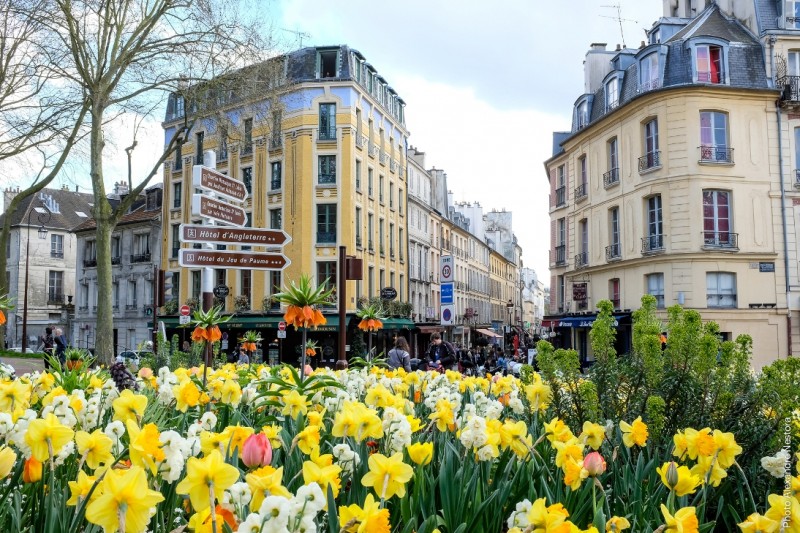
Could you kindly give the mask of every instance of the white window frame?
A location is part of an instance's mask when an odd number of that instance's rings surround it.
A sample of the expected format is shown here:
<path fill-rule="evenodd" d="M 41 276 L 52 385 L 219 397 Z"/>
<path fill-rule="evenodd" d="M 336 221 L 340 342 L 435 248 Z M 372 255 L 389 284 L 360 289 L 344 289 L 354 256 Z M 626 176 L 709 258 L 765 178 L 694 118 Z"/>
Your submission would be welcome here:
<path fill-rule="evenodd" d="M 736 274 L 732 272 L 707 272 L 707 308 L 737 308 L 737 285 Z"/>
<path fill-rule="evenodd" d="M 656 299 L 656 306 L 659 310 L 665 308 L 664 272 L 660 273 L 652 273 L 646 275 L 646 284 L 647 294 L 654 296 Z"/>

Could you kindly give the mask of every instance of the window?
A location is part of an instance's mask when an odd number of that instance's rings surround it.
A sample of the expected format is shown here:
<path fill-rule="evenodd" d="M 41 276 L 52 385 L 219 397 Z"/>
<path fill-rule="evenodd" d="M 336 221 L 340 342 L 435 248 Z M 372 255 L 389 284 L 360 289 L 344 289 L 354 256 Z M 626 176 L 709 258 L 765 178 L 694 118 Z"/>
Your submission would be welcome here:
<path fill-rule="evenodd" d="M 215 286 L 221 286 L 219 285 L 226 286 L 227 284 L 227 278 L 226 273 L 228 272 L 224 269 L 214 269 Z"/>
<path fill-rule="evenodd" d="M 730 199 L 730 192 L 726 191 L 710 190 L 703 190 L 703 217 L 704 225 L 703 229 L 704 243 L 707 246 L 718 246 L 727 247 L 736 246 L 736 235 L 731 232 L 732 221 Z"/>
<path fill-rule="evenodd" d="M 253 126 L 253 118 L 248 118 L 244 120 L 244 131 L 243 146 L 242 151 L 243 155 L 252 154 L 253 150 L 253 142 L 252 138 Z"/>
<path fill-rule="evenodd" d="M 587 126 L 589 122 L 588 104 L 589 103 L 585 100 L 578 104 L 576 111 L 577 119 L 577 125 L 578 129 L 580 129 Z"/>
<path fill-rule="evenodd" d="M 252 283 L 252 270 L 240 270 L 240 286 L 239 295 L 247 298 L 248 306 L 251 301 Z"/>
<path fill-rule="evenodd" d="M 786 29 L 800 29 L 800 1 L 796 0 L 787 0 L 785 14 L 786 12 Z"/>
<path fill-rule="evenodd" d="M 737 304 L 736 274 L 727 272 L 707 272 L 707 307 L 712 308 L 735 308 Z"/>
<path fill-rule="evenodd" d="M 269 275 L 270 283 L 270 294 L 273 295 L 280 293 L 282 290 L 281 271 L 270 271 Z M 271 302 L 271 306 L 278 309 L 281 305 L 277 302 Z"/>
<path fill-rule="evenodd" d="M 556 188 L 555 192 L 556 196 L 556 206 L 562 206 L 566 204 L 566 165 L 559 165 L 556 170 Z"/>
<path fill-rule="evenodd" d="M 588 177 L 587 162 L 585 154 L 578 159 L 579 167 L 579 183 L 575 190 L 575 199 L 578 200 L 587 196 L 588 192 Z"/>
<path fill-rule="evenodd" d="M 281 189 L 282 183 L 282 162 L 271 162 L 271 173 L 270 190 L 277 190 Z"/>
<path fill-rule="evenodd" d="M 385 255 L 385 247 L 384 224 L 384 220 L 382 217 L 379 221 L 378 231 L 379 243 L 379 251 L 381 255 Z"/>
<path fill-rule="evenodd" d="M 323 103 L 319 105 L 319 140 L 336 140 L 336 104 L 330 103 Z"/>
<path fill-rule="evenodd" d="M 355 165 L 355 187 L 357 191 L 361 191 L 361 166 L 362 164 L 360 160 L 356 160 Z"/>
<path fill-rule="evenodd" d="M 647 236 L 643 241 L 643 252 L 648 252 L 664 249 L 664 242 L 661 195 L 656 195 L 647 199 Z"/>
<path fill-rule="evenodd" d="M 361 249 L 362 243 L 362 232 L 361 228 L 362 220 L 362 212 L 360 207 L 355 207 L 355 228 L 356 246 Z"/>
<path fill-rule="evenodd" d="M 788 52 L 788 57 L 787 72 L 789 76 L 800 76 L 800 50 L 793 50 Z M 796 4 L 800 7 L 800 1 Z M 800 18 L 797 23 L 800 24 Z M 800 26 L 797 28 L 800 29 Z"/>
<path fill-rule="evenodd" d="M 383 288 L 386 287 L 385 280 L 385 270 L 381 268 L 379 271 L 379 288 Z"/>
<path fill-rule="evenodd" d="M 389 187 L 389 207 L 390 209 L 394 209 L 394 184 L 390 182 Z"/>
<path fill-rule="evenodd" d="M 180 244 L 180 224 L 173 224 L 171 228 L 172 235 L 171 238 L 172 247 L 171 252 L 171 258 L 177 258 L 179 254 Z"/>
<path fill-rule="evenodd" d="M 112 307 L 114 310 L 118 310 L 120 304 L 119 299 L 120 291 L 119 293 L 120 285 L 118 281 L 114 281 L 112 284 Z"/>
<path fill-rule="evenodd" d="M 374 216 L 371 212 L 368 215 L 368 224 L 367 228 L 368 236 L 368 249 L 370 252 L 374 252 L 374 244 L 373 240 L 374 226 Z"/>
<path fill-rule="evenodd" d="M 658 58 L 658 53 L 651 53 L 644 57 L 640 62 L 639 68 L 640 74 L 640 80 L 639 91 L 642 92 L 659 88 L 661 85 Z"/>
<path fill-rule="evenodd" d="M 178 170 L 182 169 L 183 158 L 182 153 L 182 144 L 178 143 L 175 150 L 175 155 L 174 170 Z"/>
<path fill-rule="evenodd" d="M 176 209 L 182 207 L 182 182 L 175 182 L 172 187 L 173 203 L 172 207 Z"/>
<path fill-rule="evenodd" d="M 369 266 L 368 271 L 368 297 L 372 297 L 375 293 L 374 286 L 374 268 L 373 266 Z"/>
<path fill-rule="evenodd" d="M 614 309 L 621 309 L 620 286 L 620 278 L 614 278 L 609 280 L 609 299 L 613 305 Z"/>
<path fill-rule="evenodd" d="M 646 275 L 647 294 L 654 296 L 656 299 L 656 307 L 662 310 L 665 306 L 664 287 L 664 273 L 654 273 Z"/>
<path fill-rule="evenodd" d="M 133 235 L 133 253 L 131 257 L 131 262 L 145 262 L 150 261 L 149 236 L 150 237 L 149 233 L 141 233 Z"/>
<path fill-rule="evenodd" d="M 607 161 L 609 170 L 603 175 L 604 186 L 607 187 L 615 185 L 619 183 L 618 152 L 618 140 L 615 136 L 607 142 Z"/>
<path fill-rule="evenodd" d="M 557 277 L 557 312 L 562 313 L 566 311 L 565 292 L 565 278 L 562 274 Z"/>
<path fill-rule="evenodd" d="M 220 146 L 218 152 L 218 157 L 219 161 L 226 161 L 228 158 L 228 133 L 226 128 L 220 126 L 220 134 L 219 132 L 220 142 L 219 140 Z"/>
<path fill-rule="evenodd" d="M 64 275 L 64 271 L 49 271 L 48 280 L 48 303 L 64 303 L 64 294 L 63 289 Z"/>
<path fill-rule="evenodd" d="M 371 197 L 373 196 L 373 169 L 369 168 L 368 171 L 368 196 Z"/>
<path fill-rule="evenodd" d="M 379 197 L 379 202 L 382 203 L 384 202 L 384 176 L 380 175 L 382 176 L 379 176 L 379 189 L 378 193 Z"/>
<path fill-rule="evenodd" d="M 270 209 L 269 211 L 270 229 L 282 229 L 282 209 L 278 208 L 279 209 Z"/>
<path fill-rule="evenodd" d="M 653 119 L 645 123 L 644 127 L 645 155 L 639 160 L 639 172 L 657 167 L 661 165 L 660 158 L 658 132 L 658 123 L 657 119 Z"/>
<path fill-rule="evenodd" d="M 317 53 L 317 78 L 333 78 L 338 77 L 339 51 L 338 49 L 332 49 L 330 50 L 319 50 Z"/>
<path fill-rule="evenodd" d="M 129 280 L 128 283 L 127 293 L 126 308 L 130 310 L 137 308 L 137 280 Z M 199 271 L 197 273 L 199 276 Z"/>
<path fill-rule="evenodd" d="M 800 128 L 794 128 L 795 154 L 795 181 L 794 179 L 795 186 L 800 186 Z"/>
<path fill-rule="evenodd" d="M 555 261 L 557 265 L 563 265 L 566 261 L 566 218 L 560 218 L 557 222 L 557 235 L 556 254 Z"/>
<path fill-rule="evenodd" d="M 615 78 L 606 83 L 606 109 L 609 110 L 616 108 L 619 104 L 619 80 Z"/>
<path fill-rule="evenodd" d="M 336 261 L 321 261 L 317 263 L 317 285 L 324 285 L 326 289 L 335 288 L 337 284 Z"/>
<path fill-rule="evenodd" d="M 243 167 L 242 170 L 242 180 L 245 187 L 248 193 L 248 194 L 252 194 L 252 167 Z"/>
<path fill-rule="evenodd" d="M 609 210 L 609 240 L 610 244 L 606 254 L 607 260 L 616 259 L 621 258 L 620 230 L 619 207 L 614 207 Z"/>
<path fill-rule="evenodd" d="M 322 155 L 318 157 L 318 184 L 336 184 L 336 156 L 332 155 Z"/>
<path fill-rule="evenodd" d="M 588 219 L 583 219 L 579 221 L 579 235 L 580 253 L 575 257 L 576 267 L 586 266 L 588 263 L 588 248 L 589 244 L 588 235 L 589 235 L 588 228 Z"/>
<path fill-rule="evenodd" d="M 724 83 L 724 76 L 722 70 L 722 47 L 713 45 L 697 45 L 695 48 L 695 60 L 696 82 L 701 83 L 710 83 L 715 84 Z"/>
<path fill-rule="evenodd" d="M 395 232 L 395 228 L 394 224 L 390 222 L 389 225 L 389 245 L 390 257 L 394 259 L 395 253 L 394 238 Z"/>
<path fill-rule="evenodd" d="M 398 211 L 399 215 L 403 216 L 403 190 L 402 188 L 398 188 Z"/>
<path fill-rule="evenodd" d="M 728 146 L 728 138 L 727 113 L 712 111 L 704 111 L 700 113 L 701 153 L 700 161 L 715 162 L 732 162 L 732 150 Z"/>
<path fill-rule="evenodd" d="M 317 207 L 317 243 L 336 243 L 336 204 L 319 204 Z"/>
<path fill-rule="evenodd" d="M 201 165 L 203 164 L 203 150 L 204 136 L 204 132 L 197 132 L 196 135 L 196 139 L 195 156 L 196 164 Z"/>
<path fill-rule="evenodd" d="M 403 228 L 398 228 L 398 239 L 399 255 L 399 259 L 401 262 L 404 261 L 404 255 L 403 250 L 405 249 L 404 240 L 404 232 Z"/>
<path fill-rule="evenodd" d="M 55 234 L 51 234 L 51 257 L 58 258 L 64 258 L 63 235 Z"/>
<path fill-rule="evenodd" d="M 84 266 L 96 266 L 96 240 L 87 240 L 85 245 L 84 252 Z"/>

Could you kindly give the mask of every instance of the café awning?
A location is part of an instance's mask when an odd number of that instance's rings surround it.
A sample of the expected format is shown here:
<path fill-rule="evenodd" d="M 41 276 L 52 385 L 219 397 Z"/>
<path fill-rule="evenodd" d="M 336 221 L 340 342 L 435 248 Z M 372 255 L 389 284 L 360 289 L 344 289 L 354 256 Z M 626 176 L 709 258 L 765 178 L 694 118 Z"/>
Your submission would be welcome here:
<path fill-rule="evenodd" d="M 597 315 L 587 315 L 585 316 L 577 316 L 549 319 L 543 320 L 542 327 L 547 328 L 590 328 L 597 317 Z M 615 326 L 619 326 L 619 321 L 630 315 L 614 315 L 615 322 Z"/>
<path fill-rule="evenodd" d="M 491 330 L 477 328 L 476 332 L 480 333 L 489 337 L 497 338 L 501 338 L 503 335 L 497 333 Z"/>

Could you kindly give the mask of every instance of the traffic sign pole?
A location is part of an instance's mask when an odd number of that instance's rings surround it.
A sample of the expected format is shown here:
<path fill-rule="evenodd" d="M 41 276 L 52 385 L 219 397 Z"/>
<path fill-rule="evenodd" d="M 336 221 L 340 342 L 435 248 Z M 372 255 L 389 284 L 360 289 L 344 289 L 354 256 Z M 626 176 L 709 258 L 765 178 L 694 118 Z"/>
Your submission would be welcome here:
<path fill-rule="evenodd" d="M 202 308 L 207 313 L 213 306 L 213 287 L 214 283 L 213 274 L 213 269 L 210 267 L 205 267 L 202 271 L 201 279 L 202 295 Z M 208 341 L 205 345 L 205 361 L 202 384 L 205 390 L 207 382 L 208 367 L 211 366 L 212 356 L 212 346 Z M 206 150 L 203 155 L 203 162 L 212 169 L 216 169 L 216 152 L 213 150 Z M 215 226 L 214 220 L 210 218 L 204 218 L 205 225 Z M 206 247 L 211 251 L 215 246 L 207 242 Z M 214 195 L 213 192 L 208 191 L 208 195 L 213 199 Z"/>

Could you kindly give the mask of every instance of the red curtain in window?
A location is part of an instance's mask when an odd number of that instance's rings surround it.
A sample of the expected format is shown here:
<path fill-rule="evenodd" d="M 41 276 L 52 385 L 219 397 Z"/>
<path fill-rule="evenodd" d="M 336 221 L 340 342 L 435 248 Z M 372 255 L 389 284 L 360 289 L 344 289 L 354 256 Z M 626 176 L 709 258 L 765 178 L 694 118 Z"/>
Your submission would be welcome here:
<path fill-rule="evenodd" d="M 721 82 L 721 49 L 717 47 L 710 47 L 710 82 L 716 84 Z"/>

